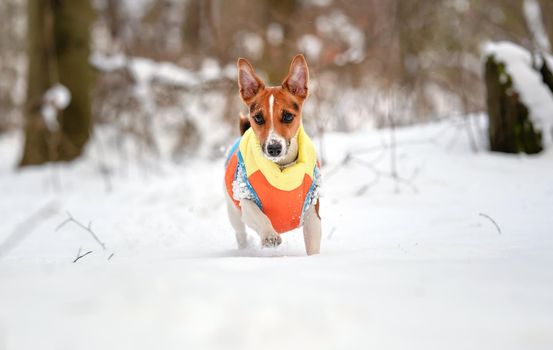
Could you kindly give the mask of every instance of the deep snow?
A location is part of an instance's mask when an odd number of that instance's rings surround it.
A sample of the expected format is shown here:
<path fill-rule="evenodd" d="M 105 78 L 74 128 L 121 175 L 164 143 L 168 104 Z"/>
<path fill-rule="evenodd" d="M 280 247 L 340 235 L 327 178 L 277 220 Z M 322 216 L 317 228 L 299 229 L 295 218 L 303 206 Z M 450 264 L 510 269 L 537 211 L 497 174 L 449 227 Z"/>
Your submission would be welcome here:
<path fill-rule="evenodd" d="M 179 166 L 161 160 L 156 173 L 133 166 L 122 169 L 115 156 L 110 156 L 114 170 L 108 185 L 98 169 L 98 154 L 92 144 L 85 159 L 71 165 L 14 171 L 21 135 L 0 136 L 0 245 L 17 230 L 29 235 L 9 251 L 0 252 L 0 349 L 188 349 L 211 348 L 248 349 L 553 349 L 553 151 L 533 157 L 471 152 L 459 120 L 440 123 L 397 130 L 397 159 L 400 176 L 413 179 L 396 193 L 394 183 L 387 176 L 375 181 L 375 172 L 361 162 L 369 162 L 381 172 L 389 172 L 389 152 L 379 146 L 389 141 L 388 130 L 365 130 L 352 134 L 328 134 L 325 139 L 322 255 L 306 258 L 300 231 L 285 234 L 283 244 L 275 249 L 260 249 L 252 234 L 252 248 L 238 252 L 225 211 L 222 186 L 223 161 L 192 160 Z M 71 223 L 56 231 L 56 227 L 66 219 L 66 211 L 87 225 L 108 245 L 105 253 L 86 231 Z M 53 213 L 29 226 L 29 218 L 46 206 Z M 74 263 L 78 250 L 94 252 Z M 500 234 L 492 222 L 479 213 L 491 216 L 501 228 Z M 355 157 L 340 165 L 348 151 Z"/>

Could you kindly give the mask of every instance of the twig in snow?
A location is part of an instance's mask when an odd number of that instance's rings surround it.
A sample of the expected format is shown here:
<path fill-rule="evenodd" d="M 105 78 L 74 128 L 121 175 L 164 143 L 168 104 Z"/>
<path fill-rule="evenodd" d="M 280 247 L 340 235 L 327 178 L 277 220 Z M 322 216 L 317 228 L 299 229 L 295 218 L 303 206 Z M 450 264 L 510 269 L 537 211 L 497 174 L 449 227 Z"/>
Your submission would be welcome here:
<path fill-rule="evenodd" d="M 75 263 L 80 259 L 92 253 L 93 253 L 93 251 L 89 251 L 81 255 L 80 252 L 81 254 L 81 249 L 80 247 L 77 255 L 77 256 L 73 262 L 74 263 Z"/>
<path fill-rule="evenodd" d="M 488 215 L 483 213 L 479 213 L 479 216 L 483 217 L 487 219 L 493 223 L 493 224 L 496 228 L 499 234 L 502 234 L 502 231 L 500 227 L 494 219 Z"/>
<path fill-rule="evenodd" d="M 371 182 L 364 185 L 357 190 L 355 194 L 357 196 L 361 196 L 365 194 L 367 192 L 374 186 L 379 182 L 380 178 L 380 173 L 376 172 L 375 174 L 375 178 Z"/>
<path fill-rule="evenodd" d="M 104 250 L 106 250 L 106 247 L 104 243 L 100 241 L 96 234 L 92 231 L 91 226 L 92 222 L 89 222 L 88 226 L 83 225 L 82 223 L 77 220 L 68 212 L 65 213 L 68 215 L 68 218 L 59 225 L 56 229 L 57 232 L 67 224 L 71 222 L 72 222 L 91 234 L 91 235 L 97 242 L 102 248 Z"/>
<path fill-rule="evenodd" d="M 378 150 L 383 150 L 371 161 L 367 161 L 355 156 L 349 154 L 347 160 L 350 161 L 352 160 L 366 167 L 375 174 L 375 178 L 370 182 L 364 185 L 357 190 L 355 194 L 358 196 L 365 194 L 369 189 L 378 184 L 381 178 L 388 178 L 393 181 L 395 193 L 400 193 L 402 185 L 409 187 L 415 193 L 419 193 L 418 188 L 413 184 L 413 180 L 418 171 L 416 171 L 410 179 L 399 176 L 398 163 L 399 160 L 397 151 L 398 145 L 396 134 L 396 125 L 393 113 L 395 106 L 390 104 L 395 104 L 395 97 L 391 93 L 387 100 L 385 116 L 389 125 L 389 141 L 381 146 L 369 148 L 355 153 L 371 153 Z M 389 172 L 382 171 L 377 168 L 376 164 L 386 157 L 389 154 Z M 411 140 L 418 143 L 431 141 Z"/>
<path fill-rule="evenodd" d="M 111 259 L 114 255 L 114 253 L 111 253 L 107 259 L 108 261 L 111 260 Z"/>
<path fill-rule="evenodd" d="M 376 179 L 364 186 L 359 189 L 356 194 L 358 195 L 362 195 L 367 192 L 370 188 L 377 184 L 380 178 L 383 177 L 393 180 L 396 185 L 404 185 L 408 187 L 415 193 L 419 193 L 417 186 L 413 183 L 412 179 L 406 179 L 393 174 L 381 171 L 372 164 L 364 160 L 358 158 L 352 157 L 355 162 L 366 167 L 370 170 L 377 175 Z M 417 174 L 415 172 L 412 178 Z"/>

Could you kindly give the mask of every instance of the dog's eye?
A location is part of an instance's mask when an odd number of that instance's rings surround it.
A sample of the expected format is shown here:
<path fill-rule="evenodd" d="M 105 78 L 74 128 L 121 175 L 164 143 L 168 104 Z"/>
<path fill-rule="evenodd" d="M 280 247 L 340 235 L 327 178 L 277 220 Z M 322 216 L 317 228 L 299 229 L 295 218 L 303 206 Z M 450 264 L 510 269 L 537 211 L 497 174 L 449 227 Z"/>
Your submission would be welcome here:
<path fill-rule="evenodd" d="M 284 111 L 282 114 L 282 122 L 285 123 L 291 123 L 293 121 L 294 117 L 294 115 L 287 111 Z"/>
<path fill-rule="evenodd" d="M 253 117 L 254 122 L 259 125 L 261 125 L 265 123 L 265 121 L 261 112 L 257 112 Z"/>

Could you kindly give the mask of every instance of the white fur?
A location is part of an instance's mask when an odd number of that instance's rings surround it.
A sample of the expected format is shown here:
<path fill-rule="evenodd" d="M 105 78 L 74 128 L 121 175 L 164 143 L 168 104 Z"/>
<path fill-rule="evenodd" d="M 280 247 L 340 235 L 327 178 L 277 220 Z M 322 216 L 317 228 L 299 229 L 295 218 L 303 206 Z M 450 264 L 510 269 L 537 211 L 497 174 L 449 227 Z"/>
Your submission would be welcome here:
<path fill-rule="evenodd" d="M 233 228 L 235 232 L 237 243 L 239 249 L 243 249 L 247 247 L 247 235 L 244 224 L 241 219 L 241 213 L 240 209 L 236 207 L 231 199 L 227 193 L 226 197 L 227 207 L 227 211 L 230 223 Z"/>
<path fill-rule="evenodd" d="M 284 141 L 283 154 L 279 159 L 275 161 L 277 164 L 283 168 L 293 165 L 297 159 L 298 155 L 298 148 L 299 148 L 298 144 L 297 135 L 291 140 L 289 145 L 286 144 L 286 141 Z"/>
<path fill-rule="evenodd" d="M 272 226 L 271 222 L 253 201 L 245 199 L 240 201 L 241 213 L 241 221 L 258 233 L 260 237 L 262 245 L 265 247 L 276 246 L 280 245 L 282 241 L 280 236 L 276 232 Z"/>
<path fill-rule="evenodd" d="M 269 98 L 269 108 L 271 123 L 271 132 L 274 128 L 274 123 L 273 119 L 274 109 L 274 97 L 272 93 Z"/>
<path fill-rule="evenodd" d="M 321 220 L 313 205 L 305 214 L 303 230 L 306 253 L 309 255 L 320 254 L 321 234 Z"/>

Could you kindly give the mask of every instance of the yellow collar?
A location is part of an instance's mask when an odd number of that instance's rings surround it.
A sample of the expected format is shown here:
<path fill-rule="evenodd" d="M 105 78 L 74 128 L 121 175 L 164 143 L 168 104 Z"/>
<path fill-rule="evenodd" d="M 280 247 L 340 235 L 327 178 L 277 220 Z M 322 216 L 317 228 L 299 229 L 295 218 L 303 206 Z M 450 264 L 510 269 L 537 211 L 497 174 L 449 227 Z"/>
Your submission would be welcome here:
<path fill-rule="evenodd" d="M 304 130 L 302 124 L 298 132 L 298 157 L 296 163 L 288 167 L 281 169 L 278 164 L 274 163 L 265 157 L 262 151 L 260 143 L 252 128 L 248 129 L 241 139 L 239 148 L 243 159 L 248 177 L 259 170 L 271 185 L 281 190 L 290 191 L 295 189 L 302 185 L 306 174 L 313 180 L 313 172 L 316 165 L 317 159 L 315 148 L 311 140 Z"/>

